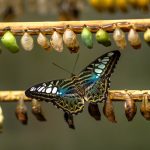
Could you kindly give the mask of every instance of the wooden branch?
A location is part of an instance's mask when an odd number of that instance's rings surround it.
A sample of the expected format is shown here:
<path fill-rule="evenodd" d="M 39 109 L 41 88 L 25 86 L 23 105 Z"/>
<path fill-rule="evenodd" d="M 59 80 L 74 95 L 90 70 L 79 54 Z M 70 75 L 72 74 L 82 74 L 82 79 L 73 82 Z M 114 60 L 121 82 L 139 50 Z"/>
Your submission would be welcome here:
<path fill-rule="evenodd" d="M 143 95 L 143 94 L 147 93 L 145 94 L 148 94 L 148 99 L 150 99 L 150 90 L 110 90 L 109 92 L 110 96 L 110 100 L 111 99 L 114 101 L 124 101 L 126 97 L 126 95 L 124 94 L 129 93 L 132 99 L 136 101 L 140 101 L 138 102 L 142 101 Z M 19 100 L 22 99 L 25 101 L 31 101 L 31 99 L 25 96 L 24 91 L 0 91 L 0 102 L 14 102 Z"/>
<path fill-rule="evenodd" d="M 30 34 L 35 35 L 37 35 L 40 31 L 46 34 L 52 34 L 54 30 L 59 31 L 57 32 L 63 33 L 66 27 L 70 27 L 75 33 L 81 33 L 82 30 L 85 25 L 89 27 L 89 28 L 93 33 L 97 32 L 99 28 L 102 28 L 108 32 L 113 32 L 117 25 L 119 27 L 124 31 L 130 31 L 128 30 L 132 27 L 136 29 L 138 31 L 144 31 L 148 28 L 150 28 L 150 19 L 125 19 L 123 20 L 97 20 L 79 21 L 66 21 L 48 22 L 16 22 L 6 23 L 0 22 L 0 35 L 3 35 L 6 30 L 10 30 L 12 31 L 14 35 L 21 35 L 27 30 Z"/>

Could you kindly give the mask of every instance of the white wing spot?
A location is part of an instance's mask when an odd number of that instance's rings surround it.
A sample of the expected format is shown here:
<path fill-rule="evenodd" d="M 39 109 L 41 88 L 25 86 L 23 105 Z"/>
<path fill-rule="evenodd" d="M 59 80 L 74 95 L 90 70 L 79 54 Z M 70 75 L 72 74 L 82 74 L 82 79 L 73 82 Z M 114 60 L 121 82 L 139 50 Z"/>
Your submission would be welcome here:
<path fill-rule="evenodd" d="M 95 69 L 95 72 L 99 74 L 103 72 L 102 71 L 101 69 Z"/>
<path fill-rule="evenodd" d="M 50 87 L 46 89 L 46 93 L 51 93 L 52 89 L 52 87 Z"/>
<path fill-rule="evenodd" d="M 46 86 L 46 83 L 43 83 L 43 86 Z"/>
<path fill-rule="evenodd" d="M 102 61 L 102 62 L 105 61 L 109 61 L 109 58 L 104 58 Z"/>
<path fill-rule="evenodd" d="M 51 84 L 47 87 L 52 87 L 52 84 Z"/>
<path fill-rule="evenodd" d="M 101 62 L 101 59 L 99 57 L 98 61 Z"/>
<path fill-rule="evenodd" d="M 98 68 L 103 69 L 105 68 L 105 65 L 104 64 L 100 64 L 99 66 L 98 64 Z"/>
<path fill-rule="evenodd" d="M 36 89 L 38 90 L 42 87 L 40 86 Z"/>
<path fill-rule="evenodd" d="M 29 90 L 31 91 L 35 91 L 36 89 L 37 88 L 33 87 Z"/>
<path fill-rule="evenodd" d="M 106 64 L 108 63 L 105 61 L 101 63 Z"/>
<path fill-rule="evenodd" d="M 108 53 L 108 55 L 109 57 L 115 54 L 112 52 Z"/>
<path fill-rule="evenodd" d="M 99 64 L 95 64 L 96 67 L 100 65 Z"/>
<path fill-rule="evenodd" d="M 52 91 L 52 92 L 54 95 L 57 91 L 57 87 L 54 87 Z"/>
<path fill-rule="evenodd" d="M 46 89 L 45 88 L 41 91 L 44 92 L 45 92 Z"/>
<path fill-rule="evenodd" d="M 42 88 L 38 89 L 38 92 L 40 92 L 46 87 L 40 87 Z"/>

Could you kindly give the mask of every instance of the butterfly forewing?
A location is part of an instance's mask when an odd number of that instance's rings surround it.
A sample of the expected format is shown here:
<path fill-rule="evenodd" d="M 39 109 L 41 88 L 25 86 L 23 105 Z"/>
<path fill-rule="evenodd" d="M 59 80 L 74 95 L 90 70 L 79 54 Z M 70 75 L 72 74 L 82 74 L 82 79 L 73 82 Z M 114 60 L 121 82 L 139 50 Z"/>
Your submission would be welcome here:
<path fill-rule="evenodd" d="M 117 51 L 112 51 L 105 54 L 99 57 L 84 69 L 83 70 L 79 75 L 79 80 L 80 84 L 85 90 L 85 100 L 86 100 L 90 102 L 96 103 L 101 101 L 105 99 L 107 95 L 109 87 L 110 87 L 110 79 L 109 79 L 111 75 L 112 74 L 116 64 L 120 56 L 120 52 L 116 50 Z"/>
<path fill-rule="evenodd" d="M 35 85 L 30 88 L 25 92 L 26 96 L 40 100 L 43 100 L 47 102 L 51 102 L 56 106 L 61 109 L 72 114 L 77 114 L 77 113 L 82 111 L 84 106 L 84 102 L 83 98 L 78 95 L 75 91 L 74 83 L 72 78 L 64 80 L 55 80 L 39 84 Z"/>

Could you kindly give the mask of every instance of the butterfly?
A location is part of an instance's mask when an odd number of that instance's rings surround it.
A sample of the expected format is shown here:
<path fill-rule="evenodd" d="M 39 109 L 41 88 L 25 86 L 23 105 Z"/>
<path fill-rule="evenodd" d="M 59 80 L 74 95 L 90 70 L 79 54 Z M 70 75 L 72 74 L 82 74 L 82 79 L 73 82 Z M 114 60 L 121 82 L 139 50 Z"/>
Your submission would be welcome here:
<path fill-rule="evenodd" d="M 61 108 L 65 113 L 64 117 L 65 117 L 66 122 L 70 122 L 72 124 L 71 122 L 72 114 L 77 114 L 83 110 L 85 101 L 89 102 L 90 103 L 89 108 L 89 113 L 97 120 L 99 120 L 99 115 L 97 118 L 94 114 L 94 112 L 95 108 L 97 112 L 97 103 L 106 100 L 110 86 L 110 77 L 120 56 L 120 52 L 117 50 L 106 53 L 96 59 L 81 71 L 78 75 L 74 75 L 71 77 L 67 79 L 54 80 L 38 84 L 31 87 L 25 91 L 25 95 L 28 97 L 39 100 L 53 103 L 57 108 Z"/>

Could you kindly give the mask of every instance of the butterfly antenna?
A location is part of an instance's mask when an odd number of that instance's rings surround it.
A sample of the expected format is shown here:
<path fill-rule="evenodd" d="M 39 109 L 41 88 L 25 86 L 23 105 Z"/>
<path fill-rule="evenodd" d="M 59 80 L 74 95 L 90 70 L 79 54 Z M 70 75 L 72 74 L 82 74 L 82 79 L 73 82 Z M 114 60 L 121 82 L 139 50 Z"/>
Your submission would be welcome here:
<path fill-rule="evenodd" d="M 75 70 L 79 57 L 79 53 L 78 53 L 74 64 L 72 72 L 73 72 L 73 75 Z"/>
<path fill-rule="evenodd" d="M 68 70 L 64 68 L 59 65 L 57 65 L 57 64 L 53 62 L 52 64 L 60 69 L 61 69 L 66 72 L 70 74 L 71 74 L 71 76 L 75 75 L 69 71 Z"/>

